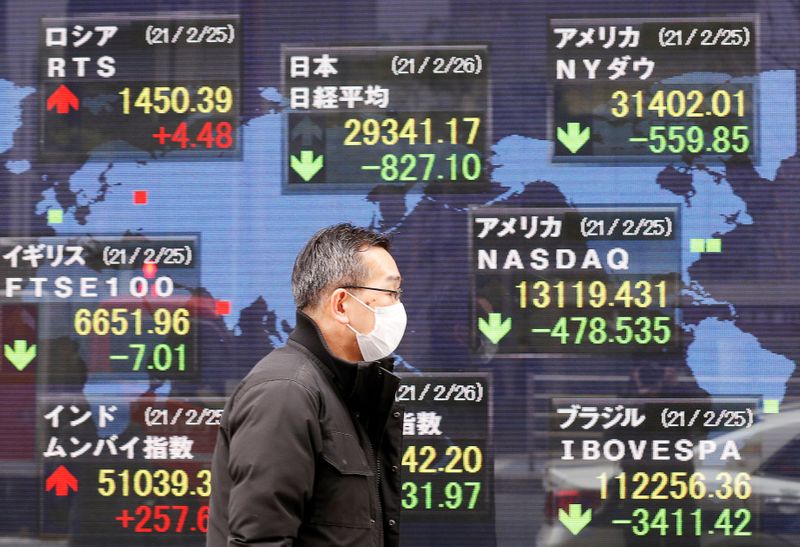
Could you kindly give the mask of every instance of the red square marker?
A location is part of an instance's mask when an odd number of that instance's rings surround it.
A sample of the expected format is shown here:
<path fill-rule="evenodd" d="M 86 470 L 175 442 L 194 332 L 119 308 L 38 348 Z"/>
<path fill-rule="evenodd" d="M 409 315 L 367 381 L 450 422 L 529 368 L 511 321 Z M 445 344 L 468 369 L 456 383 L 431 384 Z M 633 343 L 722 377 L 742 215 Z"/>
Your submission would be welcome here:
<path fill-rule="evenodd" d="M 215 300 L 215 310 L 217 315 L 226 315 L 230 314 L 231 310 L 231 302 L 226 300 Z"/>
<path fill-rule="evenodd" d="M 157 265 L 153 262 L 145 261 L 142 267 L 143 273 L 145 278 L 150 279 L 154 279 L 156 275 L 157 271 Z"/>
<path fill-rule="evenodd" d="M 148 202 L 148 192 L 145 190 L 138 190 L 133 193 L 133 200 L 134 204 L 139 205 L 146 205 Z"/>

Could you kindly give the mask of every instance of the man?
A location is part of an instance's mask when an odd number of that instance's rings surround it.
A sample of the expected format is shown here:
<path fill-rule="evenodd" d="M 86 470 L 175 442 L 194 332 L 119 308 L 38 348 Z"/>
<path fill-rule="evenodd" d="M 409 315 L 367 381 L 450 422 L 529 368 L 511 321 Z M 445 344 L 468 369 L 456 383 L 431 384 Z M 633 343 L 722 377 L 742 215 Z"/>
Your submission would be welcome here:
<path fill-rule="evenodd" d="M 401 278 L 384 236 L 349 224 L 341 224 L 317 231 L 297 257 L 292 274 L 292 291 L 298 309 L 297 324 L 286 345 L 271 352 L 255 366 L 230 397 L 224 411 L 212 465 L 212 488 L 207 547 L 257 546 L 334 547 L 394 547 L 399 545 L 401 411 L 393 402 L 400 379 L 392 373 L 392 354 L 405 331 L 406 315 L 400 299 Z"/>

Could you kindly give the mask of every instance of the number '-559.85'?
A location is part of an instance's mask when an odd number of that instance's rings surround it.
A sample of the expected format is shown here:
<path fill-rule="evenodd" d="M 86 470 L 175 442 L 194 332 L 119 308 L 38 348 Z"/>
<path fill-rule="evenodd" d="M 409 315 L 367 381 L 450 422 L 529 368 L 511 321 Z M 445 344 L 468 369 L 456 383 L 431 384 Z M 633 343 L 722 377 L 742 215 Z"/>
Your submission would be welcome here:
<path fill-rule="evenodd" d="M 745 153 L 750 150 L 749 126 L 739 125 L 730 127 L 724 126 L 715 126 L 708 135 L 701 126 L 651 126 L 649 131 L 648 144 L 649 150 L 655 154 L 669 153 L 676 154 L 689 153 L 693 154 L 716 153 L 720 154 L 737 153 Z"/>

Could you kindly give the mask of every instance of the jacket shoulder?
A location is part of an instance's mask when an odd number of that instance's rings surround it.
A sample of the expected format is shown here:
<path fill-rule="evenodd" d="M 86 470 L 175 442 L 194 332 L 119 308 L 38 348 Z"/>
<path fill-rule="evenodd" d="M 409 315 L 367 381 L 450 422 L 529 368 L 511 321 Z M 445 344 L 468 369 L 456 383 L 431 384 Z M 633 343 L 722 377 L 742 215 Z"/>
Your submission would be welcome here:
<path fill-rule="evenodd" d="M 285 346 L 274 350 L 260 360 L 240 383 L 233 396 L 240 395 L 252 388 L 266 382 L 292 382 L 298 384 L 313 394 L 318 392 L 321 373 L 306 355 L 289 346 Z"/>
<path fill-rule="evenodd" d="M 306 401 L 305 407 L 307 411 L 316 414 L 319 410 L 321 398 L 321 390 L 320 386 L 321 374 L 307 356 L 291 348 L 282 347 L 274 350 L 259 361 L 238 385 L 227 401 L 221 424 L 223 431 L 233 426 L 262 405 L 274 405 L 290 404 L 296 411 L 304 407 L 302 401 Z"/>

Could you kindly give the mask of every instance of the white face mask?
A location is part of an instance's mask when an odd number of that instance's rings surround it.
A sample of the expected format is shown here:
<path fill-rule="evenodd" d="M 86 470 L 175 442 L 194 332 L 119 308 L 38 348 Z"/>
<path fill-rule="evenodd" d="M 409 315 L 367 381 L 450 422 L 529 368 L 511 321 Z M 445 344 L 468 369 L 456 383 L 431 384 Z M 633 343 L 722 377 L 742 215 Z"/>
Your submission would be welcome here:
<path fill-rule="evenodd" d="M 402 301 L 388 306 L 373 308 L 348 292 L 348 294 L 375 314 L 375 324 L 373 330 L 367 334 L 361 334 L 351 326 L 347 325 L 356 335 L 357 343 L 365 361 L 374 361 L 388 356 L 397 348 L 404 335 L 407 319 L 406 313 Z"/>

